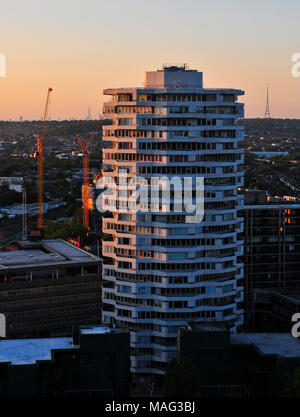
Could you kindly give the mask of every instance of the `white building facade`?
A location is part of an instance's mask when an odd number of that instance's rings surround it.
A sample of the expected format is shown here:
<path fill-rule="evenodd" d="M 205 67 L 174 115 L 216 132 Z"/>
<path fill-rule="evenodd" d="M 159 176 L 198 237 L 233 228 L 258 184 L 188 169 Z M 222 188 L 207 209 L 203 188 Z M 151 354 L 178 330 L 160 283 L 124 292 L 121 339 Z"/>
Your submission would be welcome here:
<path fill-rule="evenodd" d="M 243 311 L 241 305 L 243 298 L 243 264 L 239 261 L 243 248 L 243 243 L 238 237 L 243 227 L 243 219 L 238 217 L 237 212 L 242 206 L 242 195 L 238 195 L 238 188 L 243 185 L 243 173 L 240 166 L 243 162 L 243 149 L 239 146 L 243 140 L 243 127 L 238 124 L 238 119 L 243 117 L 243 104 L 236 101 L 243 91 L 234 89 L 204 89 L 202 81 L 202 73 L 195 70 L 189 70 L 186 65 L 165 65 L 162 69 L 146 73 L 144 88 L 125 88 L 104 90 L 104 94 L 111 96 L 111 101 L 104 103 L 103 116 L 113 120 L 112 124 L 103 127 L 103 139 L 106 143 L 103 153 L 102 177 L 112 177 L 116 183 L 115 192 L 116 206 L 114 212 L 103 215 L 104 238 L 102 243 L 103 259 L 103 322 L 131 330 L 131 371 L 142 373 L 163 373 L 168 361 L 176 355 L 177 328 L 189 321 L 217 320 L 226 322 L 233 333 L 243 322 Z M 150 193 L 152 177 L 174 179 L 192 178 L 193 184 L 187 194 L 196 202 L 194 178 L 204 178 L 204 219 L 197 223 L 188 221 L 189 214 L 185 209 L 174 211 L 174 205 L 177 195 L 170 190 L 170 206 L 164 204 L 163 190 Z M 150 200 L 140 211 L 134 211 L 125 206 L 131 191 L 127 181 L 138 176 L 148 184 Z M 151 205 L 155 196 L 160 205 L 155 211 Z M 125 182 L 119 179 L 120 170 L 128 176 Z M 103 197 L 103 201 L 108 201 L 110 197 Z"/>

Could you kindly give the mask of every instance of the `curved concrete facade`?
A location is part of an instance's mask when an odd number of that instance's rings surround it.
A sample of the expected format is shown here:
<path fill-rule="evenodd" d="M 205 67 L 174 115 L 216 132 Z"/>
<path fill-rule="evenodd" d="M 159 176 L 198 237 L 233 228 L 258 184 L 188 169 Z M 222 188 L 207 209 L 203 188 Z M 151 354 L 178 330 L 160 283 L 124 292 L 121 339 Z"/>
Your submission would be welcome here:
<path fill-rule="evenodd" d="M 242 204 L 242 196 L 238 194 L 238 188 L 243 185 L 243 173 L 239 166 L 243 161 L 243 149 L 239 147 L 243 139 L 243 128 L 238 123 L 238 118 L 243 117 L 243 104 L 236 101 L 243 91 L 234 89 L 205 89 L 202 85 L 202 73 L 183 66 L 166 66 L 159 71 L 146 73 L 144 88 L 107 89 L 103 92 L 112 98 L 104 105 L 104 117 L 113 119 L 112 125 L 103 127 L 103 140 L 109 144 L 103 151 L 103 177 L 112 177 L 117 183 L 114 193 L 117 202 L 116 211 L 103 218 L 103 231 L 106 235 L 103 241 L 103 277 L 104 281 L 102 321 L 131 330 L 131 368 L 133 372 L 148 373 L 163 373 L 168 360 L 176 355 L 176 343 L 177 329 L 189 321 L 201 321 L 214 320 L 226 322 L 233 333 L 243 322 L 243 311 L 241 307 L 243 292 L 241 281 L 243 277 L 243 265 L 239 261 L 244 243 L 237 238 L 243 227 L 242 220 L 236 215 Z M 204 219 L 197 223 L 188 222 L 185 208 L 180 212 L 174 212 L 177 194 L 170 192 L 170 206 L 164 204 L 162 192 L 150 190 L 153 178 L 180 178 L 184 185 L 184 178 L 204 178 Z M 137 212 L 126 210 L 126 199 L 133 189 L 117 178 L 121 169 L 126 172 L 127 180 L 139 176 L 148 184 L 150 197 L 147 210 Z M 194 181 L 190 189 L 183 188 L 195 203 L 196 196 Z M 151 203 L 156 198 L 161 205 L 160 210 L 154 211 Z"/>

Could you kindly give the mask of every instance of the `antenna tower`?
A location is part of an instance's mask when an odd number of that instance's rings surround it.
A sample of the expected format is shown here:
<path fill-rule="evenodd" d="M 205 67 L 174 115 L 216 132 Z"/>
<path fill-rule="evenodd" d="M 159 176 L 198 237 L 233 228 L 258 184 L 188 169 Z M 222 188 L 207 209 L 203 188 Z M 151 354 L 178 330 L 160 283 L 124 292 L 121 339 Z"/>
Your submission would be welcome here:
<path fill-rule="evenodd" d="M 267 118 L 271 118 L 270 114 L 269 101 L 269 88 L 267 85 L 267 94 L 266 101 L 265 116 L 263 117 Z"/>

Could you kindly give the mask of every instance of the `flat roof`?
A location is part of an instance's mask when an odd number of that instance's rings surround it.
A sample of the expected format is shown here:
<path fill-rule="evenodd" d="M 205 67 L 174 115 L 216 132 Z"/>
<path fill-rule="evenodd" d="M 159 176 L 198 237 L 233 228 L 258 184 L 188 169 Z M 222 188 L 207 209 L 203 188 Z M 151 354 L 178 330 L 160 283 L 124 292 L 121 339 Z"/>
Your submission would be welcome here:
<path fill-rule="evenodd" d="M 111 331 L 111 329 L 107 326 L 103 325 L 97 326 L 90 325 L 92 326 L 81 326 L 80 329 L 80 333 L 83 334 L 101 334 L 110 333 Z"/>
<path fill-rule="evenodd" d="M 198 94 L 207 93 L 215 93 L 226 92 L 224 93 L 243 95 L 244 91 L 240 89 L 232 88 L 228 87 L 218 88 L 207 88 L 199 86 L 200 87 L 182 87 L 178 88 L 162 87 L 143 87 L 132 87 L 110 88 L 104 89 L 103 92 L 104 95 L 110 95 L 132 93 L 136 92 L 139 93 L 143 93 L 147 94 L 156 93 L 161 94 L 165 93 L 176 94 L 183 94 L 200 93 Z M 231 105 L 232 103 L 227 102 Z"/>
<path fill-rule="evenodd" d="M 289 203 L 289 201 L 285 201 L 287 202 L 276 203 L 278 202 L 272 203 L 273 202 L 265 203 L 261 203 L 247 204 L 243 204 L 245 205 L 238 210 L 258 209 L 289 209 L 294 208 L 299 209 L 300 207 L 300 203 Z"/>
<path fill-rule="evenodd" d="M 11 265 L 15 266 L 19 265 L 23 265 L 25 263 L 41 263 L 48 262 L 50 263 L 65 260 L 65 258 L 60 255 L 56 253 L 46 253 L 39 249 L 30 249 L 26 250 L 17 250 L 5 252 L 0 252 L 0 268 L 4 268 Z"/>
<path fill-rule="evenodd" d="M 105 325 L 87 325 L 85 326 L 80 326 L 80 333 L 85 335 L 88 334 L 98 334 L 117 333 L 123 333 L 127 331 L 121 328 L 111 328 Z"/>
<path fill-rule="evenodd" d="M 49 248 L 66 258 L 76 261 L 81 260 L 95 260 L 99 259 L 95 256 L 63 240 L 59 239 L 55 240 L 42 240 L 43 245 L 44 243 L 45 248 Z"/>
<path fill-rule="evenodd" d="M 6 252 L 0 252 L 0 270 L 8 270 L 30 268 L 46 267 L 68 265 L 92 263 L 100 263 L 101 259 L 96 256 L 85 251 L 61 239 L 44 239 L 39 242 L 28 242 L 23 246 L 28 249 L 15 250 Z"/>
<path fill-rule="evenodd" d="M 79 345 L 73 345 L 73 337 L 60 337 L 58 338 L 26 339 L 0 340 L 0 363 L 8 362 L 14 365 L 20 365 L 33 364 L 37 361 L 44 360 L 51 360 L 51 351 L 54 350 L 79 348 Z M 112 329 L 104 325 L 89 325 L 80 327 L 80 333 L 85 335 L 88 334 L 100 334 L 120 332 L 125 332 L 121 329 Z"/>
<path fill-rule="evenodd" d="M 202 322 L 189 322 L 187 326 L 187 330 L 208 332 L 209 331 L 213 332 L 218 331 L 227 331 L 227 327 L 225 323 L 224 322 L 216 321 L 204 321 Z"/>
<path fill-rule="evenodd" d="M 284 357 L 288 357 L 292 358 L 300 356 L 300 342 L 289 333 L 238 333 L 230 335 L 230 344 L 251 344 L 255 345 L 262 354 L 269 355 L 279 355 Z"/>
<path fill-rule="evenodd" d="M 73 345 L 73 340 L 72 336 L 67 338 L 28 339 L 4 340 L 0 342 L 0 362 L 8 362 L 14 365 L 34 364 L 37 360 L 51 360 L 51 350 L 58 349 L 70 349 L 78 347 Z"/>

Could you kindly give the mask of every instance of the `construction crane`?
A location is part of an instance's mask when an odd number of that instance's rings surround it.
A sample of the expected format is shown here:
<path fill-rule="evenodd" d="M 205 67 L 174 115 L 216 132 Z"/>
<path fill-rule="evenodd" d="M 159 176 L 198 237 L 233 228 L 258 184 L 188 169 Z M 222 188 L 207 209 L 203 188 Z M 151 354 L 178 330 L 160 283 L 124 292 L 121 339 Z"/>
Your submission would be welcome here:
<path fill-rule="evenodd" d="M 93 141 L 95 136 L 99 129 L 102 125 L 102 120 L 99 120 L 97 125 L 96 132 L 92 134 L 85 145 L 77 133 L 76 136 L 80 145 L 83 155 L 83 181 L 82 190 L 83 212 L 83 224 L 88 230 L 90 226 L 89 217 L 89 207 L 88 203 L 89 197 L 89 155 L 88 153 L 89 147 Z"/>
<path fill-rule="evenodd" d="M 27 207 L 26 190 L 24 185 L 23 184 L 22 191 L 22 233 L 22 240 L 26 241 L 27 239 Z"/>
<path fill-rule="evenodd" d="M 41 135 L 37 134 L 37 167 L 38 173 L 37 177 L 38 199 L 38 216 L 37 225 L 38 229 L 44 229 L 44 159 L 43 150 L 45 135 L 46 126 L 49 107 L 52 88 L 49 88 L 48 90 L 45 109 L 44 114 L 42 130 Z"/>

